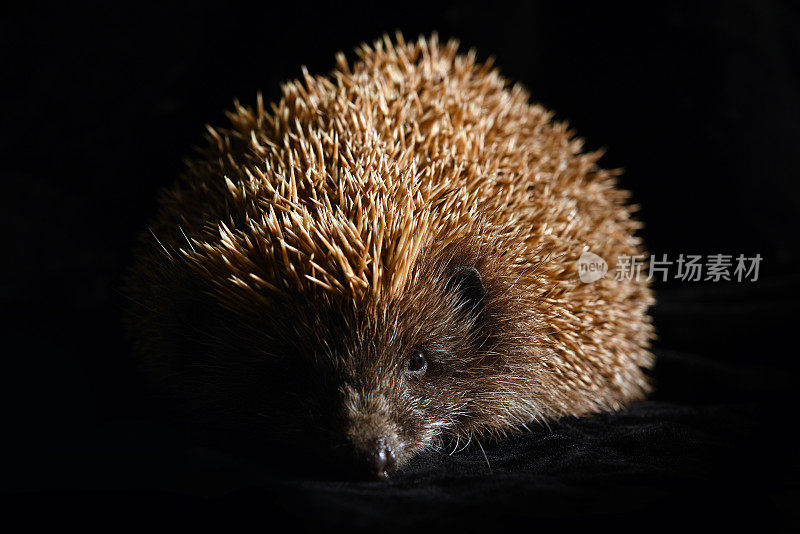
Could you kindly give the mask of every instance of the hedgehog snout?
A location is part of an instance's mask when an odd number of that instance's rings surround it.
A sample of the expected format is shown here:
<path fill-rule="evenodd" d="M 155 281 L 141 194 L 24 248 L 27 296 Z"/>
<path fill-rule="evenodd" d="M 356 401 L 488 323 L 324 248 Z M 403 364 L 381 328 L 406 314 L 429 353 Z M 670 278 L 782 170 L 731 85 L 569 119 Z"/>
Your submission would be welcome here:
<path fill-rule="evenodd" d="M 355 465 L 355 470 L 365 476 L 374 477 L 378 479 L 387 479 L 392 475 L 398 466 L 401 454 L 400 445 L 392 426 L 384 418 L 372 413 L 369 417 L 358 417 L 351 421 L 347 434 L 347 438 Z"/>
<path fill-rule="evenodd" d="M 379 479 L 386 479 L 393 473 L 396 466 L 396 459 L 393 440 L 385 435 L 380 435 L 369 444 L 366 454 L 371 464 L 372 473 Z"/>
<path fill-rule="evenodd" d="M 397 467 L 397 441 L 388 433 L 381 433 L 372 438 L 362 439 L 351 439 L 356 463 L 356 471 L 360 472 L 365 476 L 373 477 L 379 480 L 388 479 L 395 471 Z"/>

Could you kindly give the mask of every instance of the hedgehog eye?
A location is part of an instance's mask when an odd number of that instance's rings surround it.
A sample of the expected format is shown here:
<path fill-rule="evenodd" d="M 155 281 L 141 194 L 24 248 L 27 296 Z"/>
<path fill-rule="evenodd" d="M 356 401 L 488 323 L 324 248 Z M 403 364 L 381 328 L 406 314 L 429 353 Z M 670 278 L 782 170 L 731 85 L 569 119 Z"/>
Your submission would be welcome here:
<path fill-rule="evenodd" d="M 421 374 L 425 372 L 428 363 L 425 351 L 417 348 L 411 351 L 408 358 L 407 367 L 407 372 L 414 374 Z"/>

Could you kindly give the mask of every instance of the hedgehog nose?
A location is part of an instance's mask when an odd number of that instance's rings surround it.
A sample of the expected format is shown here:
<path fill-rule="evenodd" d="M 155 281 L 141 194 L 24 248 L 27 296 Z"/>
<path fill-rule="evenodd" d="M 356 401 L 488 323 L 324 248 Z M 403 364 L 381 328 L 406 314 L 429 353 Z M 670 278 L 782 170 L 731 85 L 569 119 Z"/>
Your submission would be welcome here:
<path fill-rule="evenodd" d="M 372 462 L 373 474 L 379 479 L 387 479 L 394 470 L 396 462 L 395 454 L 390 440 L 385 436 L 379 436 L 375 441 L 372 451 Z"/>

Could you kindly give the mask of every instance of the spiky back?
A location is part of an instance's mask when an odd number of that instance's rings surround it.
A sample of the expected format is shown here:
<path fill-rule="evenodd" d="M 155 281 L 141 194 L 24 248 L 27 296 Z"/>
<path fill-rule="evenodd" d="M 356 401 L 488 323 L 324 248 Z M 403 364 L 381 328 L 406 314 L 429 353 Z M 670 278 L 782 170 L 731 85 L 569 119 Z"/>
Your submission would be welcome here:
<path fill-rule="evenodd" d="M 267 293 L 328 291 L 353 296 L 396 292 L 403 285 L 420 250 L 434 242 L 440 247 L 474 229 L 478 219 L 489 233 L 508 234 L 533 254 L 542 238 L 556 232 L 559 239 L 572 237 L 567 228 L 558 228 L 559 218 L 580 207 L 557 191 L 588 181 L 608 182 L 608 173 L 587 174 L 597 156 L 574 157 L 581 145 L 570 138 L 563 125 L 552 125 L 548 111 L 528 104 L 528 95 L 518 86 L 511 87 L 488 63 L 476 64 L 474 53 L 458 56 L 455 41 L 439 47 L 435 38 L 407 44 L 400 37 L 394 45 L 387 39 L 359 52 L 361 60 L 351 67 L 340 54 L 337 69 L 328 77 L 313 77 L 304 72 L 304 79 L 283 85 L 283 99 L 268 112 L 259 97 L 255 110 L 236 105 L 230 130 L 209 130 L 209 146 L 202 160 L 191 163 L 187 178 L 165 198 L 160 225 L 209 276 L 235 283 L 246 298 Z M 192 245 L 175 231 L 178 222 Z"/>

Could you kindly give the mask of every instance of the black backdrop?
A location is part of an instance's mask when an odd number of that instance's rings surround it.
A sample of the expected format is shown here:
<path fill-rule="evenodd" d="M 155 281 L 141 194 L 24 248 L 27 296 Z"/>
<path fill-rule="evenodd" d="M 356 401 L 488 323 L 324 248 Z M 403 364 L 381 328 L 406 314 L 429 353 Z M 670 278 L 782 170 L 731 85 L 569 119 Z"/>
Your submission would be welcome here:
<path fill-rule="evenodd" d="M 526 527 L 604 522 L 633 527 L 759 526 L 772 530 L 797 518 L 797 458 L 792 404 L 797 350 L 791 342 L 796 314 L 798 181 L 800 129 L 798 8 L 790 3 L 746 1 L 640 7 L 566 2 L 439 4 L 408 2 L 351 7 L 307 4 L 230 6 L 220 2 L 196 2 L 179 8 L 141 5 L 36 7 L 2 15 L 3 117 L 2 161 L 4 232 L 2 242 L 3 414 L 3 502 L 19 510 L 62 510 L 92 518 L 111 510 L 130 520 L 143 510 L 180 511 L 185 518 L 230 509 L 260 514 L 265 526 L 280 516 L 302 526 L 333 523 L 385 529 L 421 525 L 458 528 L 525 523 Z M 645 242 L 654 254 L 762 254 L 761 277 L 756 283 L 660 283 L 654 315 L 659 332 L 656 395 L 624 413 L 564 422 L 485 447 L 492 473 L 475 446 L 457 455 L 433 454 L 422 457 L 398 480 L 384 485 L 271 476 L 268 459 L 211 441 L 159 417 L 158 408 L 141 397 L 120 325 L 119 281 L 130 261 L 129 248 L 153 211 L 156 191 L 174 180 L 207 124 L 221 124 L 234 96 L 251 105 L 257 91 L 276 98 L 280 81 L 299 76 L 301 64 L 318 73 L 332 69 L 334 54 L 398 29 L 409 38 L 435 31 L 496 58 L 497 65 L 585 137 L 589 148 L 609 148 L 601 163 L 627 170 L 622 181 L 642 208 Z"/>

